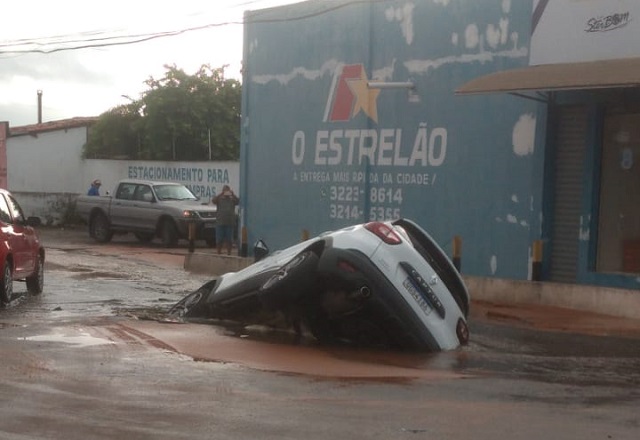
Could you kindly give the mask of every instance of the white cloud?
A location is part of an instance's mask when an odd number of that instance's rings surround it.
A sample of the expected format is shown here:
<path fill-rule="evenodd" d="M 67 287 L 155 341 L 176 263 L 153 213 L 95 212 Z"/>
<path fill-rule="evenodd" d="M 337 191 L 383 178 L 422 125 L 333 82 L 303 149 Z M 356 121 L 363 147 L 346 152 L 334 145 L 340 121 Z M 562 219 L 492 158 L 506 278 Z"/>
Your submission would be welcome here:
<path fill-rule="evenodd" d="M 277 5 L 298 2 L 294 0 L 259 0 L 252 2 L 237 0 L 192 0 L 176 5 L 163 0 L 114 0 L 100 3 L 75 0 L 25 0 L 3 4 L 0 36 L 3 46 L 0 50 L 0 120 L 7 121 L 14 126 L 34 123 L 37 110 L 36 90 L 43 90 L 43 121 L 79 116 L 94 116 L 128 101 L 122 95 L 136 97 L 147 88 L 143 82 L 151 76 L 158 78 L 165 74 L 164 65 L 174 65 L 192 74 L 203 64 L 209 64 L 214 68 L 228 65 L 226 76 L 240 79 L 242 56 L 242 18 L 245 9 L 260 9 Z M 48 50 L 61 46 L 63 40 L 73 47 L 83 46 L 91 38 L 124 35 L 129 36 L 178 30 L 220 23 L 233 23 L 134 44 L 78 49 L 49 53 L 8 53 L 8 50 L 19 51 L 29 47 L 18 44 L 20 39 L 29 40 L 42 44 L 38 48 Z"/>

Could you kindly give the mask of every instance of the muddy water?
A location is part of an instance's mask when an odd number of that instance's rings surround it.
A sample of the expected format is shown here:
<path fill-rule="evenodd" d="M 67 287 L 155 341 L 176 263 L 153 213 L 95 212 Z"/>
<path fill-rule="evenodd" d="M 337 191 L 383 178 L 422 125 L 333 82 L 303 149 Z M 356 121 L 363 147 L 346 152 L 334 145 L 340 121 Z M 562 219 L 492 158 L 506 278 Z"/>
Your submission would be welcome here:
<path fill-rule="evenodd" d="M 37 297 L 24 296 L 0 312 L 0 438 L 41 439 L 235 439 L 239 438 L 324 440 L 328 438 L 396 439 L 410 437 L 434 439 L 519 440 L 592 438 L 637 440 L 639 395 L 638 334 L 631 322 L 621 334 L 602 319 L 597 332 L 581 332 L 588 327 L 593 329 L 594 319 L 546 310 L 518 310 L 475 305 L 471 322 L 471 344 L 458 350 L 430 355 L 374 352 L 345 348 L 321 347 L 308 340 L 297 341 L 291 334 L 267 332 L 258 327 L 241 327 L 224 323 L 174 323 L 158 319 L 173 303 L 207 279 L 182 272 L 179 250 L 167 253 L 158 246 L 148 248 L 118 240 L 107 246 L 94 246 L 83 235 L 79 238 L 64 236 L 53 246 L 49 246 L 44 295 Z M 24 292 L 24 284 L 16 284 L 16 291 Z"/>
<path fill-rule="evenodd" d="M 260 326 L 240 326 L 234 323 L 214 322 L 170 323 L 165 313 L 176 301 L 209 280 L 207 276 L 190 274 L 180 268 L 187 250 L 180 248 L 172 250 L 140 246 L 134 241 L 124 239 L 105 246 L 95 246 L 91 243 L 77 244 L 65 240 L 49 243 L 45 295 L 19 300 L 4 313 L 9 316 L 16 311 L 22 317 L 60 322 L 99 322 L 104 319 L 115 320 L 129 332 L 140 332 L 164 347 L 197 360 L 236 363 L 266 370 L 318 376 L 400 379 L 435 377 L 462 377 L 484 375 L 525 378 L 548 382 L 626 386 L 640 383 L 640 346 L 637 338 L 576 334 L 569 332 L 544 331 L 496 322 L 479 315 L 471 316 L 471 339 L 469 345 L 450 352 L 432 354 L 383 352 L 346 347 L 321 347 L 311 338 L 299 338 L 292 332 L 272 331 Z M 107 332 L 107 336 L 117 339 L 118 335 Z"/>

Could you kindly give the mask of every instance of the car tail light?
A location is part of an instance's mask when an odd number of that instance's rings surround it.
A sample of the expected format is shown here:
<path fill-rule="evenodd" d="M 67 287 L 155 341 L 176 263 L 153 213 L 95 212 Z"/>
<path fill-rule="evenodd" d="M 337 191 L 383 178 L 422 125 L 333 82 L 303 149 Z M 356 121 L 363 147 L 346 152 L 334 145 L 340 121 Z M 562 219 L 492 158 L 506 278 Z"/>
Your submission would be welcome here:
<path fill-rule="evenodd" d="M 384 223 L 378 222 L 372 222 L 365 224 L 365 228 L 377 236 L 386 243 L 392 245 L 400 244 L 402 241 L 399 235 L 388 225 Z"/>
<path fill-rule="evenodd" d="M 467 323 L 462 319 L 460 318 L 457 323 L 456 329 L 456 333 L 459 340 L 462 345 L 464 345 L 468 343 L 469 339 L 469 331 Z"/>

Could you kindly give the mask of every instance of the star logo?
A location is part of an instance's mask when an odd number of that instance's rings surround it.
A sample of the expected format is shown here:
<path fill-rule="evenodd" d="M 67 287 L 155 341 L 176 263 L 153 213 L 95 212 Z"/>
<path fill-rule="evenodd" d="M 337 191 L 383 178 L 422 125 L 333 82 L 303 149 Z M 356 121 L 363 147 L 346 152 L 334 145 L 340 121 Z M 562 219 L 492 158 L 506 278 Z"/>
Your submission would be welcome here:
<path fill-rule="evenodd" d="M 343 65 L 340 73 L 335 76 L 331 89 L 325 112 L 324 121 L 338 122 L 343 121 L 348 121 L 362 112 L 377 124 L 378 120 L 377 107 L 377 100 L 380 90 L 369 88 L 367 76 L 363 64 Z"/>

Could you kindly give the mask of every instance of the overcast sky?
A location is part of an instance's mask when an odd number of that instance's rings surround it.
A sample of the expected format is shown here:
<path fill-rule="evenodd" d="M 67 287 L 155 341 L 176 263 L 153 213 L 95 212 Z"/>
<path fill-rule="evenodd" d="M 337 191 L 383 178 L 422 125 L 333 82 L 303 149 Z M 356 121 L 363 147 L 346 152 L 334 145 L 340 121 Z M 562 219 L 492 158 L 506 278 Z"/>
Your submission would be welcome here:
<path fill-rule="evenodd" d="M 11 127 L 37 123 L 38 90 L 42 90 L 43 122 L 80 116 L 97 116 L 112 107 L 128 102 L 126 96 L 137 98 L 147 88 L 144 81 L 151 76 L 158 78 L 163 77 L 165 64 L 174 64 L 191 75 L 204 63 L 217 68 L 228 64 L 227 76 L 240 79 L 242 55 L 242 20 L 244 11 L 298 2 L 298 0 L 186 0 L 179 1 L 155 0 L 113 0 L 102 2 L 71 0 L 22 0 L 2 3 L 0 34 L 0 121 L 8 121 Z M 113 42 L 129 42 L 154 35 L 207 26 L 207 28 L 136 43 L 104 46 Z"/>

